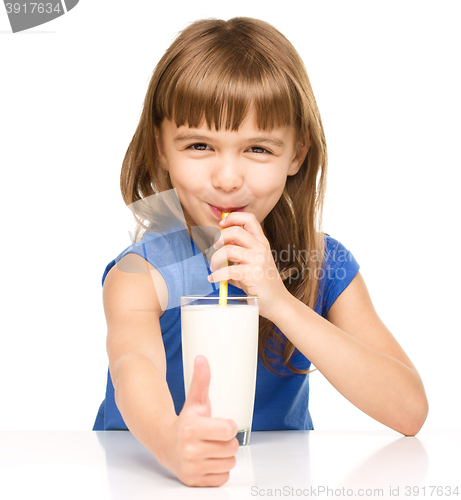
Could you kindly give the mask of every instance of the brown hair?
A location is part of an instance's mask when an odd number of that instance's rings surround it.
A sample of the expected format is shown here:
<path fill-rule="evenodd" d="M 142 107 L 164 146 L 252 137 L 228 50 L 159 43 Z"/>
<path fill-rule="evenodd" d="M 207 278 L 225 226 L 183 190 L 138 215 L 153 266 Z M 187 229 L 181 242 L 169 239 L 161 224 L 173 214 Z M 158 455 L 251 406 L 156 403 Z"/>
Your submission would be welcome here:
<path fill-rule="evenodd" d="M 264 229 L 281 276 L 289 292 L 313 309 L 318 295 L 318 269 L 322 268 L 324 249 L 324 235 L 321 229 L 323 204 L 326 185 L 327 151 L 322 122 L 304 64 L 291 43 L 270 24 L 256 19 L 237 17 L 227 21 L 212 19 L 196 21 L 182 31 L 162 57 L 154 71 L 147 92 L 139 124 L 125 156 L 121 174 L 121 189 L 124 201 L 128 205 L 153 194 L 173 188 L 167 172 L 159 167 L 154 127 L 159 127 L 164 119 L 172 119 L 179 126 L 199 127 L 205 120 L 209 128 L 237 130 L 251 109 L 255 110 L 258 127 L 264 131 L 281 126 L 294 126 L 301 140 L 310 144 L 309 152 L 297 175 L 287 177 L 286 186 L 279 201 L 264 221 Z M 291 342 L 276 331 L 273 324 L 265 318 L 260 318 L 259 355 L 265 366 L 275 372 L 276 358 L 281 355 L 286 366 L 295 373 L 307 373 L 292 366 L 290 360 L 295 348 Z M 287 246 L 293 250 L 286 261 L 280 258 Z M 140 239 L 142 227 L 137 226 L 134 239 Z M 266 350 L 277 357 L 268 356 Z"/>

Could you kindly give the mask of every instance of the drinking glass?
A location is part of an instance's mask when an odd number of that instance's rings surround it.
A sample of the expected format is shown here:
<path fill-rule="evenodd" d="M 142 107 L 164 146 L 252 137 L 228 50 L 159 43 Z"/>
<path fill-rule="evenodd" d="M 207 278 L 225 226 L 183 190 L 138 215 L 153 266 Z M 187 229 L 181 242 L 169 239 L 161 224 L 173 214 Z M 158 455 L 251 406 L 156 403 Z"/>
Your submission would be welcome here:
<path fill-rule="evenodd" d="M 249 445 L 254 404 L 258 348 L 259 316 L 258 298 L 253 296 L 227 297 L 225 306 L 219 305 L 219 297 L 187 296 L 181 298 L 181 317 L 182 345 L 185 391 L 187 396 L 192 378 L 195 357 L 200 354 L 206 357 L 210 366 L 211 376 L 209 392 L 212 416 L 234 420 L 238 427 L 237 439 L 241 445 Z"/>

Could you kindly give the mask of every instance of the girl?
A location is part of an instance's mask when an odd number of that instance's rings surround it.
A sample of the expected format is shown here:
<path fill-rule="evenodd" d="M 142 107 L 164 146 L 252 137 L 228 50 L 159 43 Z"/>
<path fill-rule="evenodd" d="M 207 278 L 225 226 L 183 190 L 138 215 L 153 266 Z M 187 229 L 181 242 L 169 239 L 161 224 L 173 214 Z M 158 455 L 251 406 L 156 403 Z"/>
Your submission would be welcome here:
<path fill-rule="evenodd" d="M 155 68 L 148 90 L 140 122 L 126 155 L 121 173 L 121 189 L 125 202 L 131 206 L 139 221 L 134 244 L 108 265 L 103 278 L 103 299 L 108 328 L 107 344 L 109 364 L 106 398 L 98 413 L 94 429 L 129 429 L 155 456 L 187 485 L 216 486 L 226 482 L 238 451 L 235 422 L 211 417 L 208 390 L 210 374 L 206 358 L 196 358 L 190 393 L 185 401 L 181 357 L 179 296 L 212 292 L 219 280 L 229 280 L 229 293 L 255 295 L 259 297 L 260 317 L 259 356 L 253 430 L 313 429 L 308 407 L 310 361 L 352 403 L 377 420 L 405 435 L 415 435 L 424 423 L 428 407 L 423 385 L 415 367 L 375 312 L 357 262 L 347 249 L 320 229 L 326 178 L 327 154 L 322 123 L 304 65 L 289 41 L 269 24 L 254 19 L 235 18 L 228 21 L 200 20 L 182 31 Z M 210 230 L 221 233 L 208 263 L 205 258 Z M 222 222 L 221 212 L 231 212 Z M 220 268 L 228 260 L 232 265 Z"/>

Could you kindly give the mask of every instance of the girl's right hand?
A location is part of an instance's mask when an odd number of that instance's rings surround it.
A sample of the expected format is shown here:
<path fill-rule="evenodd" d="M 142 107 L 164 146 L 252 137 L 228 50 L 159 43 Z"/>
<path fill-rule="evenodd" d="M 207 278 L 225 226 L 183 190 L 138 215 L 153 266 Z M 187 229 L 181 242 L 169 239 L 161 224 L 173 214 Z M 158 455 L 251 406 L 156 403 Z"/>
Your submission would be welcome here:
<path fill-rule="evenodd" d="M 196 356 L 194 370 L 189 392 L 182 410 L 165 434 L 165 438 L 162 457 L 159 457 L 161 463 L 175 473 L 186 486 L 220 486 L 228 481 L 230 471 L 236 464 L 236 456 L 239 446 L 236 436 L 238 429 L 234 420 L 211 417 L 211 407 L 208 393 L 210 380 L 210 370 L 208 362 L 204 356 Z"/>

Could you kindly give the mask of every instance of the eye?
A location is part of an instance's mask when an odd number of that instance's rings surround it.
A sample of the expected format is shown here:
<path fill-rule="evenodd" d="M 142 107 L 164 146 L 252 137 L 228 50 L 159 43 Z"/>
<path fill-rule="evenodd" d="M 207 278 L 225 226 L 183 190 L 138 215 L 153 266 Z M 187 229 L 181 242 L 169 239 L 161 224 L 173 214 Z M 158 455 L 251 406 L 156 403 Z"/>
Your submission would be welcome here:
<path fill-rule="evenodd" d="M 191 149 L 201 151 L 207 150 L 211 150 L 212 149 L 208 144 L 204 143 L 195 143 L 191 145 L 186 149 Z"/>
<path fill-rule="evenodd" d="M 264 148 L 257 146 L 253 146 L 255 147 L 251 147 L 246 151 L 248 151 L 259 154 L 265 153 L 269 154 L 273 154 L 270 151 Z"/>

